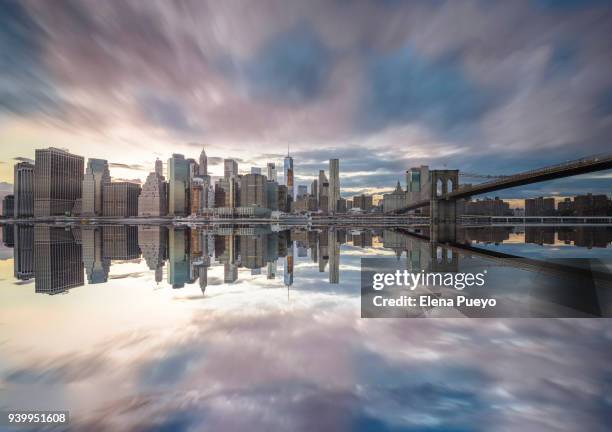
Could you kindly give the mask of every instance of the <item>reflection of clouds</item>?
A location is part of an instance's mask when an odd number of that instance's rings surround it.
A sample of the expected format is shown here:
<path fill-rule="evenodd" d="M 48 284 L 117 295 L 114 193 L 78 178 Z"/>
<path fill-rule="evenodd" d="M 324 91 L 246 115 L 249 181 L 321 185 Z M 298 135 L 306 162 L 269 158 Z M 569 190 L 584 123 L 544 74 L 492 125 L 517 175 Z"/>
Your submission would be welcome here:
<path fill-rule="evenodd" d="M 303 293 L 298 306 L 266 305 L 248 310 L 194 310 L 191 321 L 183 328 L 169 329 L 169 334 L 124 335 L 125 341 L 115 340 L 111 343 L 124 346 L 121 356 L 109 355 L 111 344 L 99 345 L 99 351 L 81 355 L 65 355 L 43 362 L 39 359 L 3 377 L 10 391 L 17 384 L 63 383 L 69 393 L 71 384 L 86 379 L 103 380 L 110 369 L 125 386 L 115 389 L 111 402 L 97 400 L 95 388 L 78 390 L 88 393 L 89 409 L 74 414 L 77 427 L 122 430 L 182 424 L 196 429 L 225 430 L 358 430 L 374 424 L 374 430 L 446 430 L 453 428 L 476 430 L 603 430 L 610 415 L 606 410 L 606 393 L 612 381 L 607 350 L 612 338 L 608 320 L 359 320 L 354 307 L 340 302 L 328 303 L 326 308 L 314 308 L 309 302 L 310 293 Z"/>
<path fill-rule="evenodd" d="M 51 355 L 40 346 L 36 351 L 10 352 L 0 365 L 0 405 L 27 404 L 38 406 L 49 403 L 50 393 L 63 395 L 54 408 L 70 408 L 75 430 L 247 430 L 251 431 L 450 430 L 603 431 L 610 420 L 612 374 L 608 350 L 612 337 L 609 320 L 581 320 L 359 319 L 360 257 L 356 247 L 342 246 L 340 284 L 329 285 L 327 271 L 323 273 L 305 257 L 296 259 L 294 284 L 289 291 L 282 289 L 282 265 L 272 287 L 263 275 L 252 277 L 248 270 L 241 270 L 239 283 L 222 285 L 223 265 L 210 266 L 205 298 L 196 285 L 169 291 L 168 303 L 151 303 L 149 319 L 97 341 L 86 347 L 67 341 L 68 348 Z M 104 303 L 75 302 L 72 306 L 94 314 L 98 307 L 111 309 L 127 302 L 132 315 L 137 301 L 147 302 L 146 291 L 129 298 L 130 289 L 106 298 L 113 288 L 135 288 L 133 280 L 113 279 L 106 287 L 90 286 Z M 136 273 L 141 287 L 151 273 L 124 263 L 114 277 Z M 61 313 L 47 323 L 48 329 L 63 328 L 58 321 L 81 322 Z M 174 315 L 161 322 L 161 313 L 178 311 L 183 320 Z M 59 307 L 58 299 L 44 297 L 49 308 Z M 117 309 L 115 325 L 121 326 L 125 316 Z"/>

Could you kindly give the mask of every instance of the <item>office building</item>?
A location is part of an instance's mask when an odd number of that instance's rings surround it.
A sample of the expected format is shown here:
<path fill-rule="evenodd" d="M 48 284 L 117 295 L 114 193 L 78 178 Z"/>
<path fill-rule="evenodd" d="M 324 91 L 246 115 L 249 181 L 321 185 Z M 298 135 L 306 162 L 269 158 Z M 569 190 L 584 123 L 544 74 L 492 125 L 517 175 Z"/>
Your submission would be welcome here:
<path fill-rule="evenodd" d="M 251 167 L 251 174 L 257 174 L 261 175 L 262 173 L 262 169 L 259 167 Z"/>
<path fill-rule="evenodd" d="M 329 159 L 329 192 L 328 211 L 332 213 L 337 211 L 337 204 L 340 197 L 340 191 L 339 168 L 339 159 Z"/>
<path fill-rule="evenodd" d="M 383 195 L 383 213 L 389 213 L 399 209 L 404 208 L 407 204 L 407 194 L 402 189 L 399 181 L 398 181 L 395 189 L 392 193 Z"/>
<path fill-rule="evenodd" d="M 168 186 L 169 190 L 168 199 L 168 213 L 172 216 L 187 216 L 188 210 L 190 175 L 190 162 L 186 160 L 182 154 L 173 154 L 168 161 Z"/>
<path fill-rule="evenodd" d="M 14 210 L 15 206 L 14 199 L 14 195 L 10 194 L 4 197 L 2 203 L 2 214 L 4 218 L 13 218 L 14 216 Z"/>
<path fill-rule="evenodd" d="M 317 211 L 317 202 L 315 198 L 307 194 L 303 195 L 303 196 L 292 202 L 292 207 L 291 205 L 292 212 L 300 213 L 309 212 L 313 212 Z"/>
<path fill-rule="evenodd" d="M 278 181 L 277 176 L 277 172 L 276 168 L 275 163 L 268 163 L 267 166 L 267 178 L 268 180 L 277 182 Z"/>
<path fill-rule="evenodd" d="M 168 183 L 164 182 L 164 177 L 159 175 L 156 168 L 156 172 L 149 173 L 138 199 L 138 216 L 142 216 L 157 217 L 166 216 L 168 212 Z"/>
<path fill-rule="evenodd" d="M 316 178 L 312 181 L 310 189 L 310 195 L 314 197 L 315 198 L 317 202 L 317 206 L 318 206 L 319 194 L 318 181 Z"/>
<path fill-rule="evenodd" d="M 329 182 L 327 178 L 324 170 L 319 170 L 318 183 L 319 192 L 318 197 L 318 208 L 326 213 L 328 210 L 329 204 Z"/>
<path fill-rule="evenodd" d="M 200 177 L 192 178 L 191 184 L 190 195 L 190 203 L 191 207 L 190 210 L 190 214 L 194 215 L 198 215 L 202 213 L 203 209 L 207 207 L 208 197 L 207 198 L 208 189 L 207 185 L 204 179 Z"/>
<path fill-rule="evenodd" d="M 430 199 L 431 191 L 431 175 L 428 166 L 423 165 L 419 167 L 410 168 L 406 173 L 406 183 L 407 187 L 406 192 L 408 205 L 423 200 Z"/>
<path fill-rule="evenodd" d="M 116 182 L 103 184 L 103 216 L 121 217 L 138 216 L 138 199 L 141 189 L 140 185 L 128 182 Z"/>
<path fill-rule="evenodd" d="M 27 162 L 19 162 L 14 167 L 14 218 L 29 218 L 34 216 L 34 164 Z"/>
<path fill-rule="evenodd" d="M 293 158 L 288 155 L 284 159 L 284 174 L 285 184 L 287 187 L 288 198 L 289 196 L 292 200 L 294 196 L 294 171 Z"/>
<path fill-rule="evenodd" d="M 290 202 L 288 194 L 288 190 L 286 185 L 278 185 L 278 210 L 286 213 L 290 212 Z"/>
<path fill-rule="evenodd" d="M 99 159 L 89 158 L 87 164 L 86 170 L 83 178 L 82 191 L 81 214 L 84 216 L 101 216 L 103 211 L 103 185 L 111 182 L 111 179 L 107 160 Z"/>
<path fill-rule="evenodd" d="M 266 177 L 260 174 L 247 174 L 241 177 L 240 196 L 240 206 L 245 207 L 253 206 L 267 208 L 268 203 L 266 193 L 267 192 Z"/>
<path fill-rule="evenodd" d="M 208 174 L 208 164 L 206 152 L 203 148 L 199 158 L 199 175 L 202 176 L 207 176 Z"/>
<path fill-rule="evenodd" d="M 163 164 L 162 162 L 158 157 L 155 162 L 155 170 L 154 172 L 161 177 L 164 177 L 163 168 Z"/>
<path fill-rule="evenodd" d="M 298 185 L 297 192 L 297 198 L 299 199 L 305 197 L 308 193 L 308 189 L 306 185 Z"/>
<path fill-rule="evenodd" d="M 607 196 L 602 194 L 596 195 L 590 194 L 575 196 L 574 199 L 574 214 L 577 216 L 608 216 L 612 215 L 612 202 Z"/>
<path fill-rule="evenodd" d="M 279 186 L 276 181 L 267 180 L 266 183 L 267 208 L 268 208 L 272 211 L 279 211 Z"/>
<path fill-rule="evenodd" d="M 464 203 L 465 209 L 463 214 L 470 215 L 502 216 L 508 216 L 512 215 L 509 204 L 505 202 L 497 197 L 493 199 L 488 198 L 472 201 L 468 201 Z"/>
<path fill-rule="evenodd" d="M 70 214 L 77 199 L 82 197 L 82 185 L 84 173 L 84 158 L 60 149 L 50 147 L 46 149 L 36 149 L 35 154 L 34 183 L 34 217 L 60 216 Z"/>
<path fill-rule="evenodd" d="M 367 195 L 364 194 L 353 197 L 353 208 L 359 208 L 364 211 L 368 211 L 372 210 L 373 206 L 373 197 L 370 195 Z"/>
<path fill-rule="evenodd" d="M 224 180 L 228 180 L 238 175 L 238 165 L 236 161 L 232 159 L 224 159 Z"/>
<path fill-rule="evenodd" d="M 525 216 L 551 216 L 555 215 L 555 203 L 554 198 L 537 197 L 532 199 L 525 199 Z"/>

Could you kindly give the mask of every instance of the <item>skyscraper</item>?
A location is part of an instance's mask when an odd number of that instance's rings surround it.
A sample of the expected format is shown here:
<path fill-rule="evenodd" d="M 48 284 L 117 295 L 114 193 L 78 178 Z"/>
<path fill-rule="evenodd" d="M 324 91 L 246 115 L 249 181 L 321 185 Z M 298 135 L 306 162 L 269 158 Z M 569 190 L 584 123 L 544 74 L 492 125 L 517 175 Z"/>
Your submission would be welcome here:
<path fill-rule="evenodd" d="M 2 215 L 6 218 L 14 218 L 14 214 L 15 202 L 13 193 L 8 195 L 5 195 L 2 201 Z"/>
<path fill-rule="evenodd" d="M 41 217 L 63 215 L 71 212 L 77 199 L 82 197 L 82 184 L 84 172 L 84 158 L 60 149 L 50 147 L 46 149 L 36 149 L 35 154 L 34 183 L 34 217 Z"/>
<path fill-rule="evenodd" d="M 190 163 L 180 154 L 173 154 L 171 158 L 168 161 L 169 200 L 168 211 L 169 215 L 174 216 L 183 216 L 187 215 L 188 193 L 190 174 Z"/>
<path fill-rule="evenodd" d="M 138 198 L 138 216 L 165 216 L 168 211 L 168 184 L 164 181 L 164 177 L 159 175 L 157 172 L 150 172 Z"/>
<path fill-rule="evenodd" d="M 208 171 L 207 156 L 204 148 L 202 151 L 199 158 L 199 174 L 200 176 L 204 176 L 208 175 Z"/>
<path fill-rule="evenodd" d="M 142 189 L 139 184 L 127 182 L 104 183 L 102 192 L 103 200 L 102 212 L 103 216 L 129 217 L 138 215 L 138 198 Z"/>
<path fill-rule="evenodd" d="M 267 164 L 267 179 L 271 181 L 277 181 L 277 173 L 275 165 L 275 163 L 271 162 Z"/>
<path fill-rule="evenodd" d="M 155 162 L 155 173 L 162 177 L 163 177 L 163 164 L 162 162 L 158 157 Z"/>
<path fill-rule="evenodd" d="M 287 187 L 288 196 L 292 198 L 294 197 L 294 171 L 293 158 L 288 155 L 284 159 L 284 173 L 285 183 Z"/>
<path fill-rule="evenodd" d="M 410 168 L 406 173 L 406 191 L 408 202 L 409 204 L 429 198 L 431 193 L 431 177 L 428 166 L 424 165 L 418 167 Z"/>
<path fill-rule="evenodd" d="M 246 207 L 249 206 L 255 206 L 265 208 L 267 208 L 268 203 L 266 194 L 267 190 L 265 176 L 258 174 L 247 174 L 241 177 L 240 206 Z"/>
<path fill-rule="evenodd" d="M 319 209 L 323 211 L 328 211 L 329 201 L 329 183 L 324 170 L 319 170 L 318 186 L 319 190 L 318 203 Z"/>
<path fill-rule="evenodd" d="M 24 218 L 33 217 L 34 213 L 34 165 L 28 162 L 20 162 L 14 166 L 14 218 Z"/>
<path fill-rule="evenodd" d="M 298 199 L 303 198 L 308 194 L 307 190 L 308 190 L 306 185 L 298 185 L 297 191 L 298 189 L 297 196 Z"/>
<path fill-rule="evenodd" d="M 329 213 L 337 211 L 337 204 L 340 197 L 340 191 L 339 168 L 339 159 L 329 159 L 329 196 L 328 209 Z"/>
<path fill-rule="evenodd" d="M 236 161 L 232 159 L 224 159 L 224 177 L 227 181 L 228 180 L 233 177 L 235 177 L 238 173 L 238 165 Z"/>
<path fill-rule="evenodd" d="M 107 160 L 99 159 L 89 158 L 87 164 L 86 171 L 83 179 L 82 194 L 82 216 L 102 216 L 103 201 L 102 197 L 104 184 L 110 183 L 111 179 Z"/>

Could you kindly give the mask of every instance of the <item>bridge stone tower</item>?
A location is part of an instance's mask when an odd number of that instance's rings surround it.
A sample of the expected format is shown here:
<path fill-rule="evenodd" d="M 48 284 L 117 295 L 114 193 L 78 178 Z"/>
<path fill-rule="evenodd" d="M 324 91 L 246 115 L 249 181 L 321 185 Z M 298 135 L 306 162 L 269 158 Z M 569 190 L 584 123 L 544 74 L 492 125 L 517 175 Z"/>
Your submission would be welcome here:
<path fill-rule="evenodd" d="M 457 190 L 459 186 L 459 170 L 431 170 L 431 197 L 430 206 L 431 228 L 431 239 L 436 242 L 446 243 L 447 242 L 454 242 L 456 238 L 456 200 L 447 198 L 446 195 Z"/>

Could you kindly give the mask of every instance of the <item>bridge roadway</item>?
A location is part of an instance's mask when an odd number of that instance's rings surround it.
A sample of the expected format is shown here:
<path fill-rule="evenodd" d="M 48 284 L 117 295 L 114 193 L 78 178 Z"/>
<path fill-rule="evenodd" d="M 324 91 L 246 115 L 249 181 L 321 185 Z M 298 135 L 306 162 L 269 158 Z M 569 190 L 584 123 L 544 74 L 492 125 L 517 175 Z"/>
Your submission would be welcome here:
<path fill-rule="evenodd" d="M 439 200 L 456 200 L 482 194 L 505 189 L 561 178 L 610 169 L 612 169 L 612 153 L 592 156 L 576 160 L 562 163 L 550 166 L 519 173 L 492 181 L 469 186 L 459 187 L 458 189 L 445 194 L 439 195 Z M 428 199 L 413 203 L 401 209 L 396 211 L 396 213 L 402 213 L 429 205 L 431 200 Z"/>

